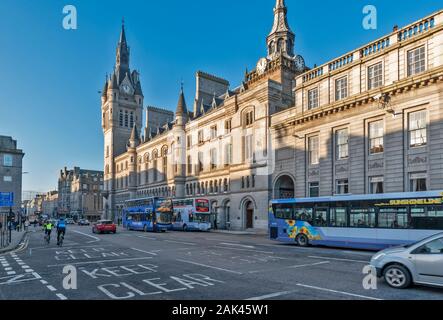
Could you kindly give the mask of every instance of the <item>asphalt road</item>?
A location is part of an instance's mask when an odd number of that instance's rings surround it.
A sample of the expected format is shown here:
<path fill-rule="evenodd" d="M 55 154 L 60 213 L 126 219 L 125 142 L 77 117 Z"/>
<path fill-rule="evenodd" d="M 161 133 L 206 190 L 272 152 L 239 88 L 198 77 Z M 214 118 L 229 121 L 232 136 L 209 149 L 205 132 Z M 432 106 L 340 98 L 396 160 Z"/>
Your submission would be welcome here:
<path fill-rule="evenodd" d="M 63 248 L 56 247 L 54 238 L 49 246 L 44 243 L 42 231 L 31 232 L 22 247 L 15 252 L 0 256 L 0 300 L 102 300 L 106 299 L 123 300 L 131 299 L 164 300 L 302 300 L 306 299 L 339 300 L 366 300 L 383 299 L 406 300 L 443 299 L 443 289 L 416 287 L 406 290 L 393 290 L 380 280 L 376 290 L 364 290 L 363 285 L 363 269 L 373 255 L 369 252 L 322 248 L 304 248 L 272 242 L 263 236 L 241 235 L 214 233 L 192 233 L 172 232 L 161 234 L 147 233 L 121 230 L 115 235 L 93 235 L 90 227 L 71 226 L 68 230 Z"/>

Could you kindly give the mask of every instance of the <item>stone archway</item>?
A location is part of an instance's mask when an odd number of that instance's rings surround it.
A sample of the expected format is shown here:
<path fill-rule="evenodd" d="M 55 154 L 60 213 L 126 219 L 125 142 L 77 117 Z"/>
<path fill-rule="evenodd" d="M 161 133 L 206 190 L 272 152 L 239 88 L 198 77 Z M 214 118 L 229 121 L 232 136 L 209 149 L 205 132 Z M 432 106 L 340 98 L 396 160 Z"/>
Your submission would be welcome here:
<path fill-rule="evenodd" d="M 274 190 L 273 195 L 274 199 L 287 199 L 294 198 L 295 196 L 295 187 L 294 180 L 291 176 L 284 174 L 285 175 L 282 175 L 275 181 L 274 186 Z"/>

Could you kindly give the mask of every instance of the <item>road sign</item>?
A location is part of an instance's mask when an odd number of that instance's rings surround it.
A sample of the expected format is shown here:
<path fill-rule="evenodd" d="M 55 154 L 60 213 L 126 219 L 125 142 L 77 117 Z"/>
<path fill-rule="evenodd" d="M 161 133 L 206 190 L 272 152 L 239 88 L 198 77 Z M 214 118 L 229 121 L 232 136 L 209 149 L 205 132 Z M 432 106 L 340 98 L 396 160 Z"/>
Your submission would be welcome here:
<path fill-rule="evenodd" d="M 14 193 L 10 192 L 0 192 L 0 207 L 10 207 L 14 206 Z"/>

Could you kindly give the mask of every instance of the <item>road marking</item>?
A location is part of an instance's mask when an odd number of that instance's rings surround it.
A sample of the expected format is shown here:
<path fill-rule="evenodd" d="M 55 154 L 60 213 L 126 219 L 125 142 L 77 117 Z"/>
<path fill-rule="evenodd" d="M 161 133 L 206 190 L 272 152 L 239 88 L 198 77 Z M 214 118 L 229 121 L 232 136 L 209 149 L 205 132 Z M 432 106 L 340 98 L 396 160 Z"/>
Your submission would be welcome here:
<path fill-rule="evenodd" d="M 284 292 L 279 292 L 266 295 L 255 297 L 247 299 L 244 300 L 247 301 L 252 301 L 267 300 L 271 298 L 273 298 L 285 295 L 291 294 L 297 292 L 295 291 L 282 291 Z"/>
<path fill-rule="evenodd" d="M 100 241 L 100 238 L 99 238 L 85 233 L 75 230 L 72 231 L 75 232 L 75 233 L 83 235 L 91 238 L 95 240 L 94 241 L 88 242 L 86 243 L 91 243 Z"/>
<path fill-rule="evenodd" d="M 227 250 L 231 250 L 244 251 L 260 253 L 269 254 L 275 254 L 274 252 L 266 251 L 255 250 L 249 249 L 236 248 L 228 247 L 218 246 L 214 246 L 214 248 L 224 249 Z"/>
<path fill-rule="evenodd" d="M 143 236 L 138 235 L 137 237 L 139 238 L 152 240 L 155 241 L 158 239 L 156 238 L 155 238 Z"/>
<path fill-rule="evenodd" d="M 142 250 L 135 248 L 131 248 L 131 250 L 133 250 L 144 253 L 149 254 L 155 256 L 159 255 L 156 253 L 161 251 L 160 250 L 156 250 L 152 251 L 151 252 Z"/>
<path fill-rule="evenodd" d="M 26 265 L 23 265 L 22 268 L 25 269 L 30 269 L 30 267 Z"/>
<path fill-rule="evenodd" d="M 94 264 L 98 264 L 103 263 L 112 262 L 129 261 L 142 260 L 152 259 L 152 257 L 143 257 L 141 258 L 137 258 L 123 259 L 107 260 L 97 261 L 85 262 L 71 263 L 68 265 L 75 265 Z M 49 265 L 46 267 L 50 268 L 55 267 L 66 266 L 66 264 L 58 264 L 56 265 Z"/>
<path fill-rule="evenodd" d="M 44 280 L 40 280 L 40 281 L 43 285 L 47 285 L 48 283 L 48 282 Z"/>
<path fill-rule="evenodd" d="M 350 254 L 365 256 L 367 256 L 371 257 L 375 254 L 374 253 L 364 252 L 348 251 L 342 251 L 343 253 Z"/>
<path fill-rule="evenodd" d="M 223 243 L 219 243 L 222 245 L 233 246 L 245 248 L 251 249 L 255 249 L 255 247 L 253 246 L 243 245 L 236 243 L 229 243 L 225 242 Z"/>
<path fill-rule="evenodd" d="M 30 269 L 26 269 L 25 272 L 27 273 L 34 272 L 34 270 Z"/>
<path fill-rule="evenodd" d="M 5 271 L 10 271 L 13 269 L 11 267 L 7 267 L 6 269 L 5 267 Z"/>
<path fill-rule="evenodd" d="M 322 262 L 307 264 L 290 266 L 286 267 L 282 267 L 277 270 L 287 269 L 295 269 L 299 268 L 316 266 L 321 265 L 328 264 L 331 262 L 327 261 L 322 261 Z M 272 272 L 277 271 L 273 269 L 274 270 L 264 270 L 250 271 L 251 274 L 265 272 Z"/>
<path fill-rule="evenodd" d="M 165 242 L 174 243 L 187 245 L 191 245 L 194 246 L 198 244 L 194 243 L 184 242 L 172 240 L 164 240 Z"/>
<path fill-rule="evenodd" d="M 331 260 L 340 261 L 349 262 L 353 262 L 360 263 L 369 264 L 370 261 L 356 260 L 351 259 L 337 258 L 330 257 L 316 256 L 310 256 L 308 257 L 314 259 Z"/>
<path fill-rule="evenodd" d="M 313 286 L 306 285 L 302 284 L 296 284 L 296 286 L 312 289 L 317 290 L 334 293 L 350 296 L 367 299 L 370 300 L 384 300 L 382 299 L 376 298 L 362 295 L 356 294 L 351 293 L 342 291 L 334 290 Z"/>
<path fill-rule="evenodd" d="M 17 273 L 14 271 L 10 271 L 6 273 L 8 274 L 6 275 L 14 275 Z"/>
<path fill-rule="evenodd" d="M 223 271 L 235 274 L 239 274 L 239 275 L 243 274 L 243 273 L 227 269 L 217 267 L 203 264 L 198 263 L 191 261 L 184 260 L 178 259 L 176 260 L 178 261 L 195 265 L 204 267 L 211 268 L 217 270 Z"/>
<path fill-rule="evenodd" d="M 58 293 L 55 295 L 60 298 L 62 300 L 68 300 L 68 298 L 62 294 Z"/>
<path fill-rule="evenodd" d="M 47 287 L 50 291 L 55 292 L 53 291 L 57 291 L 57 289 L 50 285 L 47 285 Z"/>

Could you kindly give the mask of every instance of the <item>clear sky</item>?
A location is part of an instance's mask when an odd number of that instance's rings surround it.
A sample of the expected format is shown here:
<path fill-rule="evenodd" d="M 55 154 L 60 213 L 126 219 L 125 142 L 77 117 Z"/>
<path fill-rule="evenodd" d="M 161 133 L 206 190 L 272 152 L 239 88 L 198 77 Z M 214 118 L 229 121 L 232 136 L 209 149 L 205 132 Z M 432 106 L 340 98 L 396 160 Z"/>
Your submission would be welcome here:
<path fill-rule="evenodd" d="M 174 110 L 177 102 L 180 82 L 183 77 L 188 105 L 192 105 L 195 88 L 194 74 L 199 69 L 228 79 L 233 87 L 240 84 L 246 67 L 252 70 L 259 58 L 266 55 L 265 39 L 272 27 L 274 0 L 166 0 L 160 1 L 122 0 L 0 0 L 0 134 L 13 136 L 25 153 L 24 168 L 30 174 L 24 175 L 24 190 L 45 191 L 56 188 L 59 169 L 66 167 L 79 166 L 86 169 L 103 169 L 103 148 L 100 112 L 100 91 L 103 86 L 106 73 L 110 73 L 115 63 L 115 50 L 119 35 L 122 16 L 125 16 L 127 40 L 131 48 L 131 68 L 140 71 L 146 104 Z M 319 65 L 390 32 L 395 24 L 403 26 L 443 8 L 442 0 L 372 0 L 333 1 L 287 0 L 289 24 L 296 34 L 296 52 L 304 57 L 308 66 Z M 62 28 L 63 7 L 68 4 L 76 5 L 78 13 L 78 29 L 67 31 Z M 368 4 L 375 5 L 378 11 L 378 30 L 363 30 L 363 7 Z"/>

